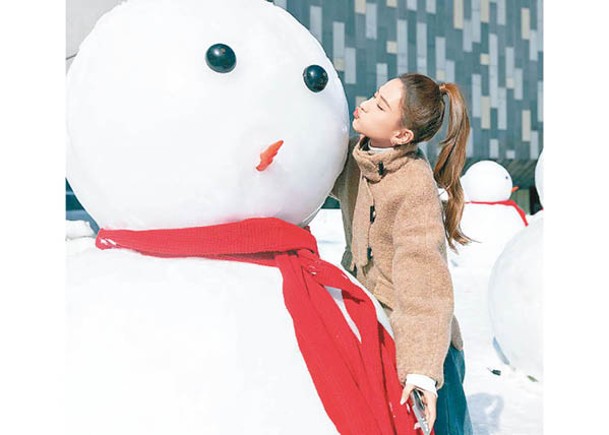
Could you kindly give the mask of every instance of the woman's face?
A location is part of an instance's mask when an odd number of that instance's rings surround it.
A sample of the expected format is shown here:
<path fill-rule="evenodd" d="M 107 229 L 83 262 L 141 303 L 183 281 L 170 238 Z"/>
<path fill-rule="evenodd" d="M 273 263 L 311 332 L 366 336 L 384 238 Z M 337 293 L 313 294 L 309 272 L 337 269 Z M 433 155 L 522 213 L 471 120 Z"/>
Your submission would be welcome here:
<path fill-rule="evenodd" d="M 406 143 L 412 138 L 404 138 L 404 134 L 412 133 L 402 125 L 402 104 L 404 88 L 400 80 L 396 78 L 389 81 L 380 87 L 378 91 L 369 99 L 361 103 L 354 111 L 354 119 L 352 125 L 355 131 L 370 138 L 372 145 L 378 147 L 389 147 Z"/>

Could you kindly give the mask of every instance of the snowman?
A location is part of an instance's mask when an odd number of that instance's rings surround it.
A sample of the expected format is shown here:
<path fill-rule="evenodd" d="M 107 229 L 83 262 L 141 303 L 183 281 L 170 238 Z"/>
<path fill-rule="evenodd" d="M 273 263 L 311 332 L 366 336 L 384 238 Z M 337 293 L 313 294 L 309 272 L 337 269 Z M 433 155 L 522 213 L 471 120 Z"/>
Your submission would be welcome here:
<path fill-rule="evenodd" d="M 519 232 L 506 246 L 493 267 L 489 282 L 489 308 L 491 323 L 497 348 L 500 353 L 512 367 L 540 382 L 543 376 L 542 304 L 543 296 L 542 272 L 543 268 L 543 214 L 531 222 L 529 226 Z M 541 155 L 536 166 L 535 177 L 536 186 L 540 194 L 540 200 L 543 205 L 543 160 Z"/>
<path fill-rule="evenodd" d="M 504 167 L 493 161 L 485 160 L 476 163 L 470 167 L 461 179 L 466 201 L 460 225 L 464 234 L 474 240 L 470 244 L 458 247 L 458 253 L 449 253 L 451 265 L 459 267 L 471 267 L 485 269 L 490 269 L 507 243 L 514 235 L 528 224 L 523 210 L 518 207 L 514 201 L 509 200 L 510 196 L 518 187 L 513 187 L 511 176 Z"/>
<path fill-rule="evenodd" d="M 68 252 L 67 271 L 68 323 L 68 432 L 75 434 L 245 434 L 412 433 L 413 417 L 397 402 L 402 388 L 389 370 L 395 351 L 387 320 L 379 304 L 345 275 L 316 256 L 316 240 L 304 229 L 322 205 L 346 159 L 349 121 L 343 87 L 319 43 L 286 11 L 264 0 L 129 0 L 104 15 L 83 42 L 68 74 L 67 124 L 68 128 L 67 177 L 78 199 L 100 227 L 97 238 Z M 365 362 L 344 357 L 356 354 L 374 356 Z"/>

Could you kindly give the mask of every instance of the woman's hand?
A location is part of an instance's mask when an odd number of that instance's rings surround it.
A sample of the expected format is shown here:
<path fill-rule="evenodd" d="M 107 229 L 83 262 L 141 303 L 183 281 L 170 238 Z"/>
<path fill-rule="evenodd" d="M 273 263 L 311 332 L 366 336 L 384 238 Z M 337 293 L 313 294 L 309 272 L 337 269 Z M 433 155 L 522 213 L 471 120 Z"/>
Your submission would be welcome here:
<path fill-rule="evenodd" d="M 429 391 L 423 389 L 419 389 L 422 393 L 422 400 L 425 406 L 425 416 L 430 430 L 432 429 L 435 422 L 436 416 L 436 410 L 437 396 L 433 393 Z M 409 398 L 410 394 L 415 387 L 415 385 L 407 383 L 404 387 L 401 399 L 400 404 L 405 404 Z"/>

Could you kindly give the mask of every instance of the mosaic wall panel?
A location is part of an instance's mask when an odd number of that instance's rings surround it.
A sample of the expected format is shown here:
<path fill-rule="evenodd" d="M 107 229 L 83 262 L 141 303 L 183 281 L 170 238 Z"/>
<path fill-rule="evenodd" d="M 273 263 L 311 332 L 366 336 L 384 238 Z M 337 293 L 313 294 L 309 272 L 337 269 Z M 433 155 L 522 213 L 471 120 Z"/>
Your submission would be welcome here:
<path fill-rule="evenodd" d="M 380 83 L 406 72 L 421 72 L 438 81 L 455 82 L 460 86 L 468 102 L 472 128 L 467 150 L 468 162 L 466 167 L 479 160 L 492 159 L 508 167 L 516 184 L 525 187 L 533 185 L 535 163 L 543 147 L 543 15 L 542 0 L 276 0 L 275 4 L 286 9 L 310 30 L 323 46 L 343 82 L 351 113 L 357 104 L 375 91 Z M 433 163 L 437 154 L 437 142 L 443 137 L 444 129 L 429 143 L 421 145 Z"/>

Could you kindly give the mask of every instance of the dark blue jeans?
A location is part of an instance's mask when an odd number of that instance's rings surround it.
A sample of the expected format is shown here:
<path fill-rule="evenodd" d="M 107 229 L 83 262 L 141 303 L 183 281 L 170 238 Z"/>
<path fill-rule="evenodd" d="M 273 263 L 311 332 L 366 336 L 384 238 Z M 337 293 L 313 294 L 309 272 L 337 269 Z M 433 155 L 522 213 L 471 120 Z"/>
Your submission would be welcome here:
<path fill-rule="evenodd" d="M 465 394 L 463 388 L 463 384 L 465 373 L 465 367 L 464 352 L 458 350 L 451 345 L 444 363 L 444 384 L 438 392 L 437 407 L 437 415 L 434 427 L 436 435 L 473 435 L 473 430 L 468 410 Z"/>

